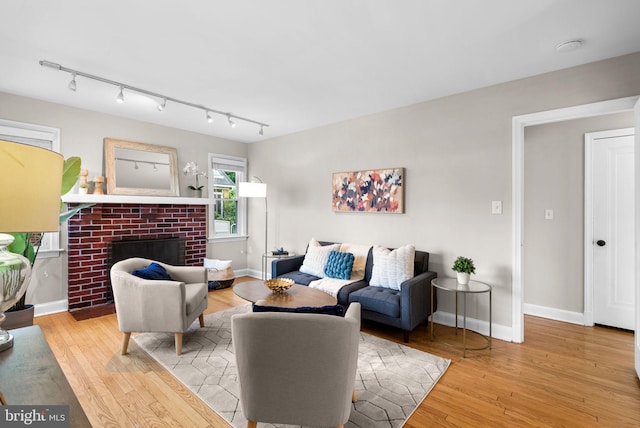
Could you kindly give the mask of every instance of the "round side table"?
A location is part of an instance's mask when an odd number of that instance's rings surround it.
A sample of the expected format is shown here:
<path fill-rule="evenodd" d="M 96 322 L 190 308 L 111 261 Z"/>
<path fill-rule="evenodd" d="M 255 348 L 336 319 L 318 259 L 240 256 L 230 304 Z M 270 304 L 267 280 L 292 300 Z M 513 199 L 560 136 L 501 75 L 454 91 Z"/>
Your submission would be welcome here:
<path fill-rule="evenodd" d="M 269 259 L 281 259 L 290 257 L 294 257 L 295 255 L 294 253 L 280 254 L 266 253 L 262 253 L 262 280 L 268 279 L 268 265 Z"/>
<path fill-rule="evenodd" d="M 463 332 L 463 357 L 466 358 L 466 350 L 473 350 L 491 349 L 492 331 L 492 287 L 485 283 L 477 281 L 470 281 L 465 285 L 459 284 L 455 278 L 434 278 L 431 283 L 431 314 L 433 319 L 434 314 L 433 309 L 434 295 L 437 289 L 450 293 L 455 293 L 456 303 L 455 326 L 457 335 L 458 325 L 458 297 L 460 293 L 463 295 L 463 324 L 462 328 Z M 468 348 L 466 342 L 467 329 L 466 324 L 466 319 L 467 295 L 472 294 L 480 294 L 483 293 L 488 293 L 489 303 L 489 334 L 488 336 L 476 331 L 469 330 L 484 338 L 487 342 L 486 346 L 473 348 Z M 431 326 L 431 339 L 435 341 L 434 324 L 432 319 Z"/>

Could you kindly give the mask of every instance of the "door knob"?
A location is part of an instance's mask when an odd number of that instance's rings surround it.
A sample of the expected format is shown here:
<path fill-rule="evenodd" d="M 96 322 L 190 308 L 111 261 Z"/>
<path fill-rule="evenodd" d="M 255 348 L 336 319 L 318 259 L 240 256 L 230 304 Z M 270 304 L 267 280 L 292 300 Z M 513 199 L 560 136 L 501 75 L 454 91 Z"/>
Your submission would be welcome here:
<path fill-rule="evenodd" d="M 596 241 L 596 244 L 601 247 L 605 246 L 606 244 L 607 243 L 603 240 L 600 240 Z"/>

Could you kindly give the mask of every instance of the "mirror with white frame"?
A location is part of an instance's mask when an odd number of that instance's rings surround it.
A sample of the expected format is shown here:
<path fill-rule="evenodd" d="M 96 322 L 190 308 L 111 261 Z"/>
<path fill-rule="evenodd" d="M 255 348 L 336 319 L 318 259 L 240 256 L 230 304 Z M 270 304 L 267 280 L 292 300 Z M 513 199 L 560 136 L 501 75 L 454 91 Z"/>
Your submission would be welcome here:
<path fill-rule="evenodd" d="M 105 159 L 107 182 L 107 194 L 128 195 L 173 196 L 179 196 L 179 184 L 177 172 L 177 150 L 172 147 L 105 138 Z"/>

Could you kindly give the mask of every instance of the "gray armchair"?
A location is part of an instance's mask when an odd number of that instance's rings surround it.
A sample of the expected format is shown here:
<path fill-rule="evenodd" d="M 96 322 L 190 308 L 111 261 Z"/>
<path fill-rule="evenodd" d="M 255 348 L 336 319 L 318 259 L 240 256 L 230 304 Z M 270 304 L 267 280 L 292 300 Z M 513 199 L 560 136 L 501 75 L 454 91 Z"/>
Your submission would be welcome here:
<path fill-rule="evenodd" d="M 123 335 L 121 354 L 126 354 L 131 332 L 175 332 L 176 355 L 182 355 L 182 336 L 197 317 L 200 322 L 200 327 L 204 327 L 204 311 L 208 305 L 207 273 L 205 267 L 181 266 L 173 266 L 163 263 L 155 262 L 164 267 L 173 280 L 149 280 L 140 278 L 131 274 L 132 271 L 147 267 L 153 260 L 138 258 L 132 258 L 116 262 L 111 269 L 111 280 L 119 328 Z"/>
<path fill-rule="evenodd" d="M 248 421 L 248 428 L 255 428 L 258 421 L 262 422 L 318 426 L 342 426 L 348 421 L 355 396 L 354 385 L 357 365 L 360 323 L 360 305 L 355 303 L 350 305 L 344 317 L 316 314 L 271 312 L 256 312 L 231 317 L 232 337 L 237 363 L 242 411 Z"/>

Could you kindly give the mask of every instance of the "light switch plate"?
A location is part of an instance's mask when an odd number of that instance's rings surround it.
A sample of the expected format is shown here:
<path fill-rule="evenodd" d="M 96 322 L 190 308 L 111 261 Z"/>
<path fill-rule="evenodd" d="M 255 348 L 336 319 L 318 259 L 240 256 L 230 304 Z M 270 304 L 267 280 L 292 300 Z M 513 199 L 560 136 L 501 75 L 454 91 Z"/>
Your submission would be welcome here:
<path fill-rule="evenodd" d="M 545 212 L 545 219 L 548 220 L 552 220 L 554 216 L 554 213 L 552 209 L 546 209 Z"/>
<path fill-rule="evenodd" d="M 492 214 L 502 214 L 502 201 L 492 201 Z"/>

